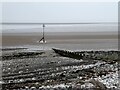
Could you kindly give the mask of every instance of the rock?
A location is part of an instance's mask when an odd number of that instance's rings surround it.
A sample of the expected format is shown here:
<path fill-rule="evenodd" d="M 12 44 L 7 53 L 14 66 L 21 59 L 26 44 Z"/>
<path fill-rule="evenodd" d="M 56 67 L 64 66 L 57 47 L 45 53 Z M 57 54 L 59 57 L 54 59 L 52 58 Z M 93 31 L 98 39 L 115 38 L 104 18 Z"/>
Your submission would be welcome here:
<path fill-rule="evenodd" d="M 102 83 L 97 80 L 93 79 L 92 79 L 88 82 L 92 83 L 95 87 L 100 89 L 101 90 L 107 90 L 107 87 Z"/>

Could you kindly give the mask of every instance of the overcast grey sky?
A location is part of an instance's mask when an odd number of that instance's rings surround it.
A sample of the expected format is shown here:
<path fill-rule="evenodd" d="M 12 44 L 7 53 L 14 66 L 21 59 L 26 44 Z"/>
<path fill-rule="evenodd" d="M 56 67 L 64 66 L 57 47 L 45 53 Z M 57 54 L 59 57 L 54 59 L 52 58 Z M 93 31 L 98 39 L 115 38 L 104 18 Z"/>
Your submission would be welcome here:
<path fill-rule="evenodd" d="M 87 3 L 79 2 L 72 3 L 68 2 L 61 2 L 57 3 L 53 2 L 31 2 L 33 3 L 27 2 L 13 2 L 8 3 L 3 3 L 3 8 L 2 6 L 3 12 L 3 22 L 19 22 L 24 23 L 22 22 L 33 23 L 72 23 L 89 22 L 117 22 L 118 18 L 118 7 L 117 3 L 113 2 L 85 2 Z"/>

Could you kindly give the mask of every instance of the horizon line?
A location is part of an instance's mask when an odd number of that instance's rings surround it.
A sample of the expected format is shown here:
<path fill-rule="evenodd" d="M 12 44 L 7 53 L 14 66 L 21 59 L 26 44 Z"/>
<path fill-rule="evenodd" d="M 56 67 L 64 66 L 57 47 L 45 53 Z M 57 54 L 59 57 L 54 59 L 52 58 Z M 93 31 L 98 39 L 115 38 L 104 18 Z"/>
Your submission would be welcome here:
<path fill-rule="evenodd" d="M 13 24 L 49 24 L 47 25 L 54 24 L 108 24 L 119 23 L 117 22 L 85 22 L 73 23 L 66 23 L 68 22 L 64 23 L 49 23 L 45 22 L 41 23 L 37 22 L 34 23 L 30 22 L 22 22 L 24 23 L 20 22 L 4 22 L 0 23 L 1 24 L 7 24 L 5 25 L 10 24 L 8 25 Z"/>

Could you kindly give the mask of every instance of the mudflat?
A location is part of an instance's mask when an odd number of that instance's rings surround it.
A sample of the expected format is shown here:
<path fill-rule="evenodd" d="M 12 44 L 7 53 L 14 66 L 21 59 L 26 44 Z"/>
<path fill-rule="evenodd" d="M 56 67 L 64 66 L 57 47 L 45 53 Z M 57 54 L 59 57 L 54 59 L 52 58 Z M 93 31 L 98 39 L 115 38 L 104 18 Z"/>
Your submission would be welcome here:
<path fill-rule="evenodd" d="M 118 37 L 117 32 L 50 32 L 48 33 L 49 32 L 45 33 L 45 38 L 47 42 L 47 44 L 60 44 L 64 43 L 69 44 L 67 43 L 72 44 L 81 44 L 86 43 L 84 44 L 95 43 L 105 43 L 103 42 L 107 43 L 108 42 L 110 44 L 117 43 Z M 28 45 L 34 44 L 34 45 L 39 43 L 37 43 L 42 37 L 42 33 L 6 33 L 8 34 L 3 34 L 2 37 L 2 45 L 5 46 L 10 46 L 23 45 L 30 44 Z"/>

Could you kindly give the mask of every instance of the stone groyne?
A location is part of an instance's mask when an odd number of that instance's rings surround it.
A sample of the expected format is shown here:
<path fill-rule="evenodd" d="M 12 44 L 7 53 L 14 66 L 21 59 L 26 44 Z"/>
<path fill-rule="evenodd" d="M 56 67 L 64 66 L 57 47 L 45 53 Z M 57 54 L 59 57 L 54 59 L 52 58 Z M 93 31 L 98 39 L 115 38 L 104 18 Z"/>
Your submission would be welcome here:
<path fill-rule="evenodd" d="M 108 62 L 115 62 L 119 60 L 119 57 L 118 59 L 119 55 L 119 51 L 111 51 L 113 50 L 109 51 L 81 51 L 77 52 L 79 51 L 74 51 L 64 50 L 52 48 L 56 53 L 62 56 L 76 59 L 81 60 L 79 59 L 88 60 L 102 60 Z"/>

